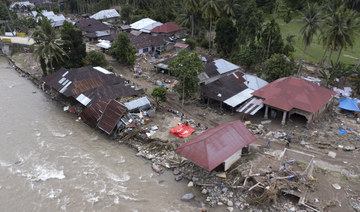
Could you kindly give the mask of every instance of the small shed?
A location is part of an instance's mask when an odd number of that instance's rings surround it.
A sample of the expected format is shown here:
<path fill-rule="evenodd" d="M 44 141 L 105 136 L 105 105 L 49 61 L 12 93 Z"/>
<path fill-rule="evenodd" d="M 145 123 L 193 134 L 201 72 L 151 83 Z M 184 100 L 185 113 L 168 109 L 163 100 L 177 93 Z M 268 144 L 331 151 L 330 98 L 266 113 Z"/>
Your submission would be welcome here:
<path fill-rule="evenodd" d="M 126 108 L 130 111 L 133 111 L 138 109 L 139 110 L 146 110 L 150 108 L 151 108 L 151 104 L 149 100 L 148 101 L 147 97 L 143 97 L 138 99 L 125 103 Z"/>
<path fill-rule="evenodd" d="M 252 134 L 240 120 L 238 120 L 231 122 L 222 124 L 216 127 L 205 132 L 179 147 L 174 151 L 182 156 L 188 159 L 207 170 L 211 171 L 223 163 L 225 171 L 234 163 L 241 157 L 242 149 L 243 147 L 247 146 L 256 141 L 256 137 Z"/>

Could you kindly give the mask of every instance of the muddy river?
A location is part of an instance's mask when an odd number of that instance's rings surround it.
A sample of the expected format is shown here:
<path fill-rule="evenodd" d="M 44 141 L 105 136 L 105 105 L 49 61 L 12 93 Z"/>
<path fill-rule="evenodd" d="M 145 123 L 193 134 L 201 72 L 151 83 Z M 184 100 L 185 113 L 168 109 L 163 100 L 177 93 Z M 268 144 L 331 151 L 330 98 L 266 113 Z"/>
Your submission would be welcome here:
<path fill-rule="evenodd" d="M 106 136 L 77 121 L 75 116 L 65 112 L 50 99 L 30 81 L 22 77 L 14 70 L 10 66 L 5 58 L 0 57 L 0 174 L 0 211 L 7 211 L 197 211 L 201 208 L 200 197 L 189 203 L 180 201 L 181 196 L 189 192 L 196 192 L 194 188 L 188 188 L 185 183 L 176 183 L 172 174 L 168 171 L 159 176 L 151 170 L 150 162 L 141 158 L 136 157 L 133 149 L 109 140 Z"/>

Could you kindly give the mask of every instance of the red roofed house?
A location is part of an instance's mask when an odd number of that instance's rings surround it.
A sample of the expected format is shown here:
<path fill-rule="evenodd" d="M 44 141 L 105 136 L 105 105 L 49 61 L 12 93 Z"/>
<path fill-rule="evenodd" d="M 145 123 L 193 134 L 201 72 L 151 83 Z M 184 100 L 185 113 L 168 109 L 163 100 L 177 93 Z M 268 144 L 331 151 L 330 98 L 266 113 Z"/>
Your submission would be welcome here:
<path fill-rule="evenodd" d="M 160 26 L 158 26 L 152 29 L 151 32 L 151 33 L 158 34 L 165 34 L 169 36 L 176 34 L 178 34 L 183 33 L 185 29 L 182 27 L 173 22 L 167 22 Z"/>
<path fill-rule="evenodd" d="M 222 164 L 224 164 L 225 171 L 235 162 L 241 157 L 242 148 L 256 141 L 256 137 L 250 132 L 240 120 L 236 120 L 236 121 L 225 123 L 207 131 L 198 136 L 176 149 L 175 152 L 190 160 L 200 166 L 210 171 Z"/>
<path fill-rule="evenodd" d="M 288 114 L 289 115 L 298 114 L 305 117 L 309 123 L 319 118 L 323 114 L 330 104 L 333 97 L 336 93 L 328 89 L 317 85 L 306 80 L 294 77 L 284 77 L 276 80 L 259 89 L 252 93 L 253 96 L 263 99 L 263 103 L 266 107 L 265 110 L 265 114 L 264 118 L 267 119 L 268 117 L 268 108 L 270 107 L 283 112 L 282 123 L 284 126 Z"/>

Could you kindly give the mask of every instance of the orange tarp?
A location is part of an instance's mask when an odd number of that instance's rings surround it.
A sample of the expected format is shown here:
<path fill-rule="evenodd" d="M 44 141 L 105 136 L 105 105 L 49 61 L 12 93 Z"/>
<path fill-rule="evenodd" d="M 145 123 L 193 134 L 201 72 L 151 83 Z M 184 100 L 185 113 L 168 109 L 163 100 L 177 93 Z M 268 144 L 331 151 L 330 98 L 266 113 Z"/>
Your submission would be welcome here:
<path fill-rule="evenodd" d="M 170 130 L 170 133 L 181 138 L 183 138 L 187 137 L 193 133 L 194 132 L 196 131 L 189 125 L 187 125 L 184 123 L 182 124 L 181 124 L 175 127 Z"/>

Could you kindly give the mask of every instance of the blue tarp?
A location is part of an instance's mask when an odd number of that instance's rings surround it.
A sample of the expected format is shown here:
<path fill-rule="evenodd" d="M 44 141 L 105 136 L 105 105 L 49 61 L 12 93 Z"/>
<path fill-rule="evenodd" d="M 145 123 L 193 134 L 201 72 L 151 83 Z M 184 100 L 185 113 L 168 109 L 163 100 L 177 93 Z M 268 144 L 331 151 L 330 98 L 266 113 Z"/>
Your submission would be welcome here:
<path fill-rule="evenodd" d="M 360 110 L 358 106 L 358 99 L 344 98 L 339 98 L 340 102 L 341 103 L 337 106 L 339 107 L 346 110 L 360 112 Z"/>

